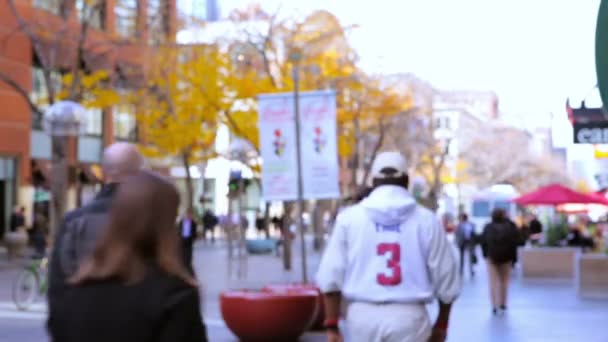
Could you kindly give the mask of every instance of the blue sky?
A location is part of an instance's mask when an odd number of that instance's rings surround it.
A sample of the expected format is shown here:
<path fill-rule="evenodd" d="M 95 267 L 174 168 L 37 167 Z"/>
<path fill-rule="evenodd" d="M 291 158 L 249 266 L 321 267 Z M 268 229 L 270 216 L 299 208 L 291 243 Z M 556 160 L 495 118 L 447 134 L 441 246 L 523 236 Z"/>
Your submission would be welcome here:
<path fill-rule="evenodd" d="M 358 24 L 359 28 L 350 34 L 350 38 L 361 57 L 361 66 L 370 72 L 392 73 L 411 72 L 443 89 L 493 90 L 500 96 L 501 111 L 527 126 L 548 125 L 550 111 L 559 116 L 565 115 L 564 108 L 566 96 L 579 101 L 588 95 L 595 84 L 594 47 L 595 22 L 600 0 L 373 0 L 258 0 L 264 8 L 273 11 L 280 7 L 283 15 L 306 14 L 316 9 L 325 9 L 334 13 L 345 25 Z M 250 0 L 218 0 L 224 16 L 233 8 L 246 6 Z"/>

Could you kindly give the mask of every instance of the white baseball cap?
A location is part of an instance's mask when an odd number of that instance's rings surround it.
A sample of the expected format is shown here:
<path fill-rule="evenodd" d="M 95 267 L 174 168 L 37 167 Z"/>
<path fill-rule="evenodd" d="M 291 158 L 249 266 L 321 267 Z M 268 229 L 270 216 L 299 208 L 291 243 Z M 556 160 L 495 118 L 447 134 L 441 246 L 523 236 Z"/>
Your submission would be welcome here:
<path fill-rule="evenodd" d="M 382 152 L 377 155 L 373 163 L 371 171 L 371 175 L 373 179 L 377 179 L 396 178 L 401 177 L 407 174 L 407 166 L 406 161 L 404 157 L 401 153 L 394 151 L 390 152 Z M 390 169 L 396 171 L 393 173 L 387 173 L 386 171 Z"/>

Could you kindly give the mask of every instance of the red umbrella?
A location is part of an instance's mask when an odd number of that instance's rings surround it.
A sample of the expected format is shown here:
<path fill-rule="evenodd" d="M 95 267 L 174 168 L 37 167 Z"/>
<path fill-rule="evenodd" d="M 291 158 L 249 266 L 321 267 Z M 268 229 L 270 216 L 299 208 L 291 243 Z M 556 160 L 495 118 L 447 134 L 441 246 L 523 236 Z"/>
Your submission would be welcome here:
<path fill-rule="evenodd" d="M 522 205 L 557 205 L 569 203 L 578 204 L 600 204 L 608 206 L 608 201 L 605 197 L 577 192 L 559 184 L 554 184 L 540 188 L 533 192 L 520 196 L 513 201 Z"/>

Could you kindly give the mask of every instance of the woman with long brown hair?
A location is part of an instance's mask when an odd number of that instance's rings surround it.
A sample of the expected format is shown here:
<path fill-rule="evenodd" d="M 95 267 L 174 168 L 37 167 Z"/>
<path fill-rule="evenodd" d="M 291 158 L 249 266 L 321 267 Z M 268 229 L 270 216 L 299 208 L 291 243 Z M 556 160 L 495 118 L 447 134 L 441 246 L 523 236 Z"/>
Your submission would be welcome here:
<path fill-rule="evenodd" d="M 166 341 L 207 342 L 205 327 L 201 315 L 197 282 L 184 267 L 180 257 L 177 235 L 174 228 L 179 202 L 178 192 L 170 182 L 153 173 L 142 171 L 121 183 L 111 208 L 106 230 L 98 241 L 92 255 L 82 263 L 78 271 L 70 281 L 72 285 L 54 312 L 49 313 L 49 329 L 52 340 L 58 342 L 103 341 L 124 342 Z"/>

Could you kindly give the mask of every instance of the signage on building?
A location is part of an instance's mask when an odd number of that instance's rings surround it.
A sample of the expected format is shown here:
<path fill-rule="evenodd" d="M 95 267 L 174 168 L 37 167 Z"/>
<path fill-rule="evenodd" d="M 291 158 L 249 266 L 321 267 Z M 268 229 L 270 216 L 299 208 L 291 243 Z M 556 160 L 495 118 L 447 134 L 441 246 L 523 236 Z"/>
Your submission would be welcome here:
<path fill-rule="evenodd" d="M 608 121 L 600 121 L 602 122 L 582 123 L 574 123 L 574 143 L 583 144 L 608 144 Z"/>
<path fill-rule="evenodd" d="M 596 145 L 608 143 L 608 117 L 602 108 L 586 108 L 584 100 L 579 108 L 572 108 L 568 100 L 566 105 L 569 119 L 573 123 L 574 143 L 581 144 L 592 144 Z"/>
<path fill-rule="evenodd" d="M 304 199 L 326 199 L 339 197 L 339 168 L 337 154 L 336 100 L 334 92 L 318 91 L 314 92 L 304 92 L 299 95 L 300 137 L 303 193 Z M 263 196 L 265 200 L 296 200 L 298 195 L 297 152 L 296 148 L 294 100 L 293 93 L 265 94 L 258 97 L 259 118 L 260 146 L 263 163 L 262 168 L 262 182 Z"/>

